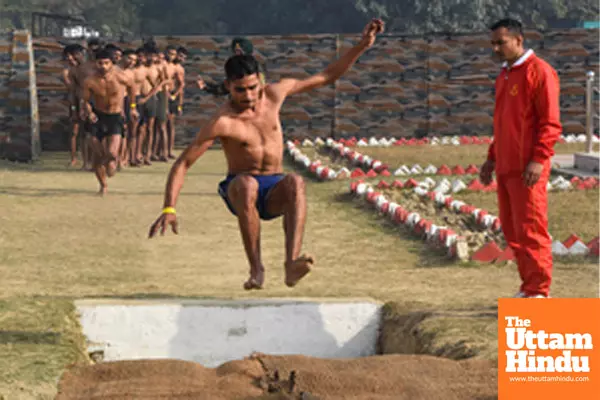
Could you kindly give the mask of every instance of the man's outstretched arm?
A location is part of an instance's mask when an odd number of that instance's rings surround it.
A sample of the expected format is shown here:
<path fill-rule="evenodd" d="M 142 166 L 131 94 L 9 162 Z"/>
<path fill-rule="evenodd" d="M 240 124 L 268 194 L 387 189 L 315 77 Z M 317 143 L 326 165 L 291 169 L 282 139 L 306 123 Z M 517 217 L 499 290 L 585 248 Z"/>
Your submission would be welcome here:
<path fill-rule="evenodd" d="M 166 185 L 163 208 L 163 212 L 150 228 L 149 237 L 150 239 L 160 230 L 163 235 L 168 225 L 171 225 L 173 232 L 177 234 L 177 222 L 175 214 L 175 206 L 187 172 L 192 165 L 203 155 L 222 131 L 220 120 L 217 116 L 201 129 L 193 143 L 188 146 L 181 154 L 175 162 L 170 170 Z"/>
<path fill-rule="evenodd" d="M 305 92 L 332 84 L 347 72 L 364 52 L 373 45 L 376 35 L 384 31 L 384 22 L 378 19 L 373 19 L 364 29 L 361 41 L 351 48 L 336 61 L 331 64 L 323 71 L 303 80 L 285 78 L 273 86 L 276 91 L 286 96 Z"/>
<path fill-rule="evenodd" d="M 212 144 L 218 135 L 219 127 L 219 120 L 217 119 L 204 126 L 198 134 L 193 143 L 188 146 L 180 155 L 171 168 L 168 178 L 165 192 L 164 207 L 175 207 L 185 176 L 190 167 L 205 153 Z"/>

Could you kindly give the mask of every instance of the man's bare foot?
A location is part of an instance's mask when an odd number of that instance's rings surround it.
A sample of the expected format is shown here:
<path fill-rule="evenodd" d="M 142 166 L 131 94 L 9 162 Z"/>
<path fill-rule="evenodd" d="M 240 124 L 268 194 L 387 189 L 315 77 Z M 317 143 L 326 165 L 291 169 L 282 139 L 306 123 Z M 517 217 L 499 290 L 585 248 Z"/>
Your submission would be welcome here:
<path fill-rule="evenodd" d="M 264 283 L 264 267 L 257 271 L 251 271 L 251 274 L 249 279 L 245 282 L 243 286 L 245 290 L 260 289 L 262 289 L 262 287 Z"/>
<path fill-rule="evenodd" d="M 102 197 L 103 196 L 107 193 L 107 188 L 106 186 L 102 186 L 99 191 L 98 194 L 98 195 Z"/>
<path fill-rule="evenodd" d="M 149 166 L 153 164 L 149 161 L 151 160 L 145 159 L 143 163 L 145 164 L 143 165 L 147 165 Z"/>
<path fill-rule="evenodd" d="M 74 167 L 76 165 L 77 161 L 76 159 L 73 159 L 69 162 L 68 167 Z"/>
<path fill-rule="evenodd" d="M 158 161 L 159 159 L 159 157 L 153 154 L 150 158 L 151 161 Z"/>
<path fill-rule="evenodd" d="M 169 159 L 175 159 L 178 157 L 174 156 L 176 155 L 170 154 L 168 156 Z"/>
<path fill-rule="evenodd" d="M 289 263 L 285 263 L 285 284 L 289 287 L 293 287 L 306 275 L 311 271 L 311 267 L 314 263 L 313 257 L 309 255 L 303 255 Z"/>

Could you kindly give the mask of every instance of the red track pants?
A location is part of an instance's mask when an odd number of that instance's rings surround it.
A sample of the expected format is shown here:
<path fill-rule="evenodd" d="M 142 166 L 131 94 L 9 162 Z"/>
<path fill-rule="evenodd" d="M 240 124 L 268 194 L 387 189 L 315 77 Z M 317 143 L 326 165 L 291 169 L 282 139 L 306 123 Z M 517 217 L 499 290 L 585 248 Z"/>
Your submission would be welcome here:
<path fill-rule="evenodd" d="M 548 232 L 547 201 L 547 183 L 550 175 L 546 171 L 533 187 L 526 187 L 520 174 L 509 174 L 497 176 L 498 186 L 497 190 L 499 209 L 499 216 L 505 238 L 515 254 L 522 283 L 520 291 L 528 296 L 540 294 L 548 297 L 551 283 L 553 261 L 552 256 L 552 241 Z"/>

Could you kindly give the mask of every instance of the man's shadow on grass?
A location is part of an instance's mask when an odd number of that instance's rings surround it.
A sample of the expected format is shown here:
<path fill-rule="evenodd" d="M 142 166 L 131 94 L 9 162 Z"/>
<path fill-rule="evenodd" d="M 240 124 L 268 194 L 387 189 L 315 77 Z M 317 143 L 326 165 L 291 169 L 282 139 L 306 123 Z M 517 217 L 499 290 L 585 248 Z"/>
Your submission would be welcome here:
<path fill-rule="evenodd" d="M 40 344 L 55 345 L 59 343 L 61 338 L 61 334 L 57 332 L 46 332 L 24 331 L 8 331 L 0 330 L 0 345 L 4 345 L 8 344 L 12 345 L 19 344 Z"/>

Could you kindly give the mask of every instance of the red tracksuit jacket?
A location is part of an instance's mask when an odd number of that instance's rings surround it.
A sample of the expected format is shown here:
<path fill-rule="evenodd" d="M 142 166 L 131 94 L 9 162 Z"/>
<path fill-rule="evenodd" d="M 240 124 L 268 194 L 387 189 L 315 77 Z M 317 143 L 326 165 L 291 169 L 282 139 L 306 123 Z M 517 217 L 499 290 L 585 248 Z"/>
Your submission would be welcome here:
<path fill-rule="evenodd" d="M 557 73 L 549 64 L 535 55 L 530 49 L 523 58 L 509 69 L 505 65 L 495 82 L 496 98 L 494 117 L 494 139 L 488 150 L 488 159 L 495 161 L 496 174 L 523 173 L 530 161 L 538 162 L 549 168 L 551 159 L 554 154 L 553 147 L 561 135 L 562 127 L 560 122 L 559 97 L 560 85 Z"/>

